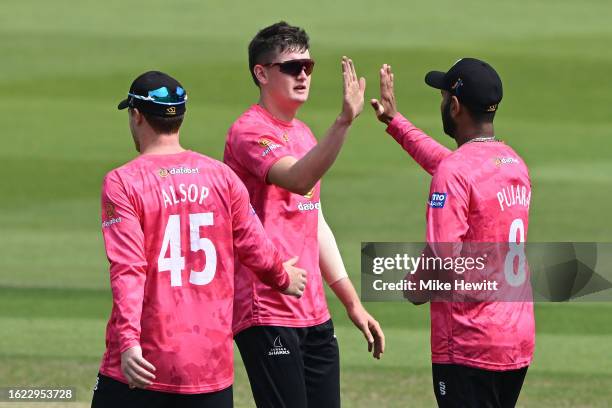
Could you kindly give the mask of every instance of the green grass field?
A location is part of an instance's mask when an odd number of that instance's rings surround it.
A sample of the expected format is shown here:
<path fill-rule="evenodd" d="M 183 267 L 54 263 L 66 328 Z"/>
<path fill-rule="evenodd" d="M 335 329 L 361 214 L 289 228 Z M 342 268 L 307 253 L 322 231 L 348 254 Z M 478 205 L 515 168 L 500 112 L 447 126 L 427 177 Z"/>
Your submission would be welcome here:
<path fill-rule="evenodd" d="M 0 16 L 0 109 L 2 122 L 0 229 L 0 386 L 52 385 L 76 387 L 80 404 L 87 407 L 104 344 L 104 328 L 111 308 L 108 275 L 99 226 L 99 191 L 103 174 L 135 156 L 125 113 L 115 109 L 135 75 L 152 68 L 167 71 L 181 80 L 190 94 L 189 111 L 181 135 L 185 146 L 220 159 L 228 125 L 258 97 L 248 72 L 246 46 L 257 29 L 281 19 L 306 27 L 311 37 L 311 53 L 317 61 L 310 99 L 299 115 L 320 137 L 341 108 L 340 56 L 349 54 L 368 81 L 367 97 L 377 97 L 377 68 L 384 62 L 394 66 L 400 111 L 449 147 L 452 141 L 442 134 L 438 93 L 424 85 L 423 76 L 429 69 L 446 69 L 461 56 L 474 56 L 490 61 L 504 79 L 505 96 L 496 120 L 497 135 L 515 148 L 530 165 L 533 187 L 529 240 L 536 241 L 612 241 L 612 124 L 609 79 L 612 68 L 612 3 L 606 0 L 569 1 L 457 2 L 446 0 L 429 4 L 396 0 L 382 3 L 359 0 L 260 3 L 208 1 L 38 1 L 25 0 L 3 4 Z M 335 232 L 346 263 L 358 285 L 360 241 L 418 241 L 424 238 L 424 212 L 429 179 L 384 131 L 367 105 L 334 168 L 325 176 L 322 193 L 326 217 Z M 612 304 L 541 304 L 537 306 L 537 350 L 518 405 L 525 407 L 606 407 L 612 405 Z M 381 362 L 368 357 L 361 335 L 351 325 L 337 301 L 329 297 L 341 347 L 343 401 L 345 407 L 429 407 L 435 405 L 431 383 L 427 307 L 385 303 L 367 305 L 385 328 L 389 348 Z M 235 388 L 236 407 L 253 407 L 245 371 L 238 360 Z"/>

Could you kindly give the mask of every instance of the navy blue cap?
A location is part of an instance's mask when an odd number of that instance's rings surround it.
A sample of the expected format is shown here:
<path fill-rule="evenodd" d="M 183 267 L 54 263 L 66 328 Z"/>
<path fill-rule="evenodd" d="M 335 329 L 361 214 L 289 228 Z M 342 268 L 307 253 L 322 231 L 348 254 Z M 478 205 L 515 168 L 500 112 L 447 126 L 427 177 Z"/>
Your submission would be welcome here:
<path fill-rule="evenodd" d="M 498 108 L 503 96 L 503 91 L 501 79 L 495 70 L 486 62 L 473 58 L 462 58 L 453 65 L 447 72 L 435 71 L 428 72 L 425 78 L 425 82 L 430 86 L 437 89 L 445 90 L 456 96 L 461 103 L 466 105 L 481 112 L 495 112 Z"/>
<path fill-rule="evenodd" d="M 128 93 L 128 97 L 118 104 L 118 109 L 135 108 L 142 112 L 163 117 L 169 117 L 180 116 L 184 114 L 186 110 L 187 93 L 178 81 L 167 74 L 157 71 L 149 71 L 142 74 L 135 79 L 131 85 Z"/>

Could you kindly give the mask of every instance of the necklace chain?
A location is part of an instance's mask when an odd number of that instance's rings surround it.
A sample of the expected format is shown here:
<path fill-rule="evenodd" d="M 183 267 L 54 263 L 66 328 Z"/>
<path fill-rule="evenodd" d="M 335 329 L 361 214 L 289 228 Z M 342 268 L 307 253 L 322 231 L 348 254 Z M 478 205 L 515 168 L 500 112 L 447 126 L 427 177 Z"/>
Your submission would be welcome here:
<path fill-rule="evenodd" d="M 491 142 L 496 141 L 495 136 L 490 136 L 492 137 L 479 137 L 473 138 L 466 142 L 466 143 L 479 142 Z"/>

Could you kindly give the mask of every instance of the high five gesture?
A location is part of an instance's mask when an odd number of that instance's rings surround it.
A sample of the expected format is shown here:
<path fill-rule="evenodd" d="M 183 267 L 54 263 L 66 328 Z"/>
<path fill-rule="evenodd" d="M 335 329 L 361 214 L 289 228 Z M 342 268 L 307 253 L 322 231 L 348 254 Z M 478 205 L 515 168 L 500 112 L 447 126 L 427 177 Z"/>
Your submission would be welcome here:
<path fill-rule="evenodd" d="M 353 62 L 350 58 L 343 56 L 342 60 L 343 86 L 343 103 L 342 112 L 340 116 L 341 120 L 350 124 L 362 112 L 364 103 L 364 96 L 366 85 L 365 77 L 358 78 L 356 72 Z"/>
<path fill-rule="evenodd" d="M 385 124 L 389 124 L 397 113 L 397 109 L 394 92 L 394 76 L 391 69 L 391 66 L 384 63 L 380 70 L 380 100 L 375 99 L 371 99 L 371 104 L 378 119 Z"/>

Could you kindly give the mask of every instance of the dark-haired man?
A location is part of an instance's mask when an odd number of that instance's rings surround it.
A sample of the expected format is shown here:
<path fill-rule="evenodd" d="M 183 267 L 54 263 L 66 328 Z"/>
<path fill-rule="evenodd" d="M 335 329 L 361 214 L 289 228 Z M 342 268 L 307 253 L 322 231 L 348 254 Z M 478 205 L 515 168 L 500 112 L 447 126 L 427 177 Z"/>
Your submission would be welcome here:
<path fill-rule="evenodd" d="M 185 113 L 186 91 L 178 81 L 164 73 L 152 71 L 140 75 L 132 84 L 126 99 L 119 104 L 118 109 L 128 108 L 129 126 L 140 156 L 107 174 L 102 187 L 102 230 L 110 266 L 110 278 L 113 297 L 113 307 L 106 334 L 106 347 L 93 397 L 92 408 L 177 407 L 232 407 L 233 351 L 231 324 L 234 289 L 234 258 L 238 259 L 274 290 L 299 297 L 304 291 L 305 271 L 293 266 L 298 258 L 283 263 L 278 252 L 266 236 L 260 222 L 253 213 L 245 186 L 226 165 L 200 154 L 184 149 L 179 142 L 179 130 Z"/>
<path fill-rule="evenodd" d="M 281 22 L 260 30 L 249 45 L 249 68 L 261 98 L 236 120 L 228 132 L 224 160 L 245 183 L 255 209 L 268 235 L 283 254 L 300 255 L 299 265 L 309 271 L 309 284 L 302 298 L 296 301 L 281 297 L 251 278 L 248 266 L 238 262 L 243 274 L 237 273 L 234 319 L 235 339 L 246 367 L 257 407 L 323 408 L 340 406 L 338 347 L 326 302 L 323 284 L 324 279 L 345 306 L 350 318 L 366 337 L 369 351 L 378 359 L 384 348 L 384 337 L 379 325 L 364 309 L 347 274 L 332 232 L 323 216 L 320 200 L 320 180 L 336 159 L 353 121 L 362 112 L 366 80 L 357 77 L 352 61 L 346 57 L 342 59 L 344 99 L 341 113 L 319 143 L 305 124 L 295 118 L 299 108 L 307 101 L 314 64 L 309 52 L 309 38 L 303 29 Z"/>
<path fill-rule="evenodd" d="M 442 91 L 441 111 L 444 131 L 456 141 L 458 149 L 451 151 L 428 136 L 397 112 L 391 67 L 385 64 L 381 69 L 381 99 L 371 101 L 378 119 L 387 125 L 387 131 L 433 177 L 428 201 L 426 238 L 433 255 L 443 258 L 447 255 L 456 256 L 462 247 L 493 249 L 487 262 L 495 274 L 501 265 L 510 269 L 500 291 L 521 287 L 529 289 L 525 262 L 518 262 L 516 272 L 513 257 L 504 265 L 498 250 L 510 247 L 521 251 L 526 240 L 531 192 L 530 179 L 525 162 L 507 145 L 495 138 L 493 120 L 502 98 L 502 83 L 496 71 L 487 63 L 473 58 L 462 58 L 447 72 L 430 71 L 424 79 L 427 84 Z M 493 302 L 473 302 L 431 301 L 431 336 L 433 383 L 439 407 L 512 407 L 516 404 L 534 349 L 534 325 L 533 306 L 528 296 L 504 301 L 498 296 Z M 418 301 L 428 300 L 427 294 L 420 293 Z"/>

